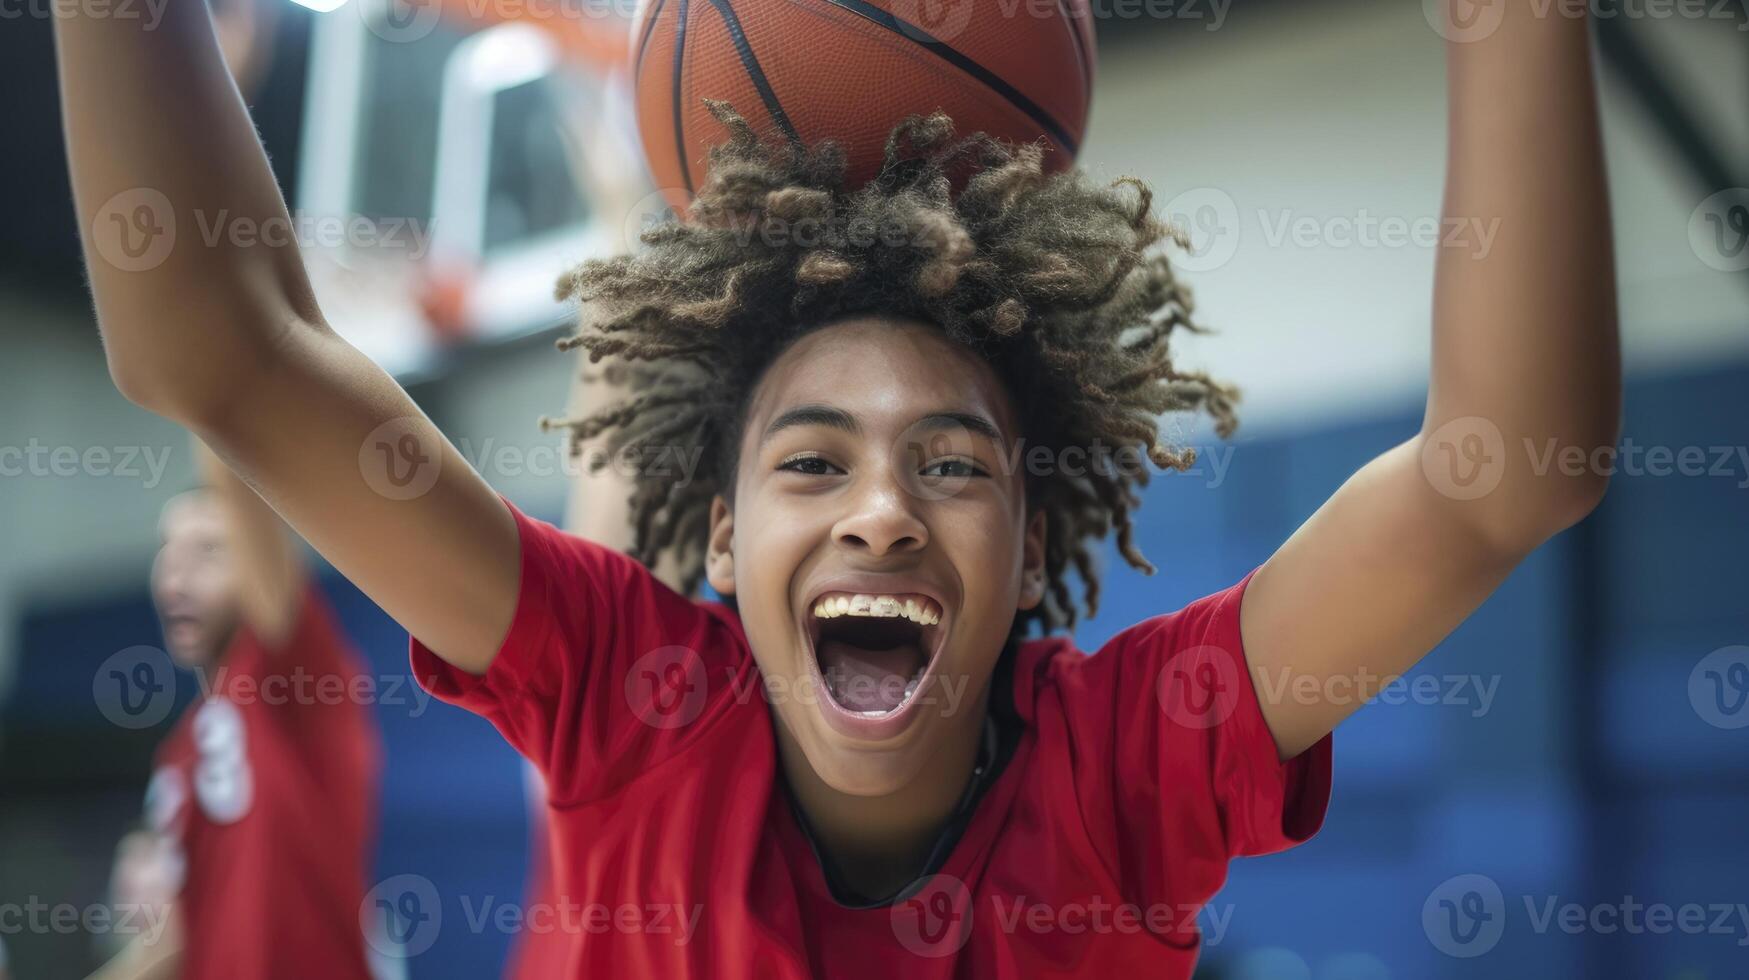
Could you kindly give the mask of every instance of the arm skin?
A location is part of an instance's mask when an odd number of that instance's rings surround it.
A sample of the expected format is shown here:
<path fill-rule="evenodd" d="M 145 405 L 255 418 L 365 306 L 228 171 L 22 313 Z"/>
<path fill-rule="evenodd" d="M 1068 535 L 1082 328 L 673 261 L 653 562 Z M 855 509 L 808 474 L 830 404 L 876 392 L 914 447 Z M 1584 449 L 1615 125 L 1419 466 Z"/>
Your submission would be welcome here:
<path fill-rule="evenodd" d="M 166 907 L 166 921 L 161 934 L 154 939 L 146 933 L 139 934 L 105 964 L 89 976 L 86 980 L 176 980 L 180 974 L 183 943 L 180 917 L 177 906 L 173 903 Z"/>
<path fill-rule="evenodd" d="M 510 512 L 390 377 L 329 329 L 316 305 L 296 246 L 238 245 L 227 235 L 207 244 L 201 224 L 286 220 L 287 212 L 242 99 L 225 67 L 204 2 L 174 0 L 152 31 L 139 19 L 91 16 L 82 10 L 55 19 L 60 85 L 72 180 L 88 270 L 111 376 L 129 400 L 187 427 L 236 471 L 303 537 L 403 626 L 458 668 L 484 673 L 510 623 L 518 588 L 519 546 Z M 177 236 L 166 260 L 145 271 L 127 271 L 104 257 L 114 216 L 100 213 L 113 196 L 143 186 L 165 195 L 174 211 Z M 404 501 L 376 492 L 365 476 L 379 425 L 406 419 L 383 445 L 398 446 L 410 435 L 437 476 L 429 491 Z"/>
<path fill-rule="evenodd" d="M 1470 615 L 1530 551 L 1595 508 L 1608 482 L 1603 473 L 1563 474 L 1559 466 L 1534 472 L 1548 442 L 1585 450 L 1613 446 L 1618 436 L 1620 368 L 1610 219 L 1593 88 L 1587 18 L 1535 17 L 1523 0 L 1507 0 L 1503 25 L 1486 40 L 1448 44 L 1449 154 L 1444 209 L 1447 218 L 1499 221 L 1497 239 L 1483 257 L 1476 241 L 1441 249 L 1436 259 L 1431 391 L 1421 434 L 1379 456 L 1353 476 L 1263 565 L 1248 588 L 1240 620 L 1249 664 L 1259 684 L 1263 713 L 1284 760 L 1310 748 L 1387 681 L 1405 672 Z M 1475 500 L 1441 493 L 1435 479 L 1442 442 L 1475 423 L 1441 427 L 1472 416 L 1484 419 L 1504 437 L 1504 459 L 1497 488 Z M 1310 676 L 1338 697 L 1265 696 L 1264 679 L 1279 693 L 1282 678 Z M 1373 679 L 1353 698 L 1332 678 Z"/>
<path fill-rule="evenodd" d="M 276 650 L 290 636 L 300 609 L 307 573 L 295 540 L 278 516 L 199 439 L 190 439 L 201 478 L 217 500 L 227 528 L 227 544 L 236 561 L 238 597 L 244 619 L 258 636 Z"/>

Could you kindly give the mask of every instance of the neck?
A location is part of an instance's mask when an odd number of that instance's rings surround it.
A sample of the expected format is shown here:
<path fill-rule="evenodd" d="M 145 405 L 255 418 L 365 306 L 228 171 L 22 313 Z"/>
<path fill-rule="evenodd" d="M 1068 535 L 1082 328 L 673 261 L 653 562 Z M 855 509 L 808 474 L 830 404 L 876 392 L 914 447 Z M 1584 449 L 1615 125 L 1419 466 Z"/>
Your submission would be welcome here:
<path fill-rule="evenodd" d="M 796 801 L 806 818 L 822 857 L 837 877 L 865 896 L 877 897 L 891 894 L 920 874 L 937 840 L 962 799 L 981 753 L 989 693 L 986 687 L 972 711 L 959 712 L 946 736 L 913 780 L 892 793 L 874 797 L 840 792 L 821 780 L 798 745 L 781 724 L 777 724 L 780 760 Z"/>

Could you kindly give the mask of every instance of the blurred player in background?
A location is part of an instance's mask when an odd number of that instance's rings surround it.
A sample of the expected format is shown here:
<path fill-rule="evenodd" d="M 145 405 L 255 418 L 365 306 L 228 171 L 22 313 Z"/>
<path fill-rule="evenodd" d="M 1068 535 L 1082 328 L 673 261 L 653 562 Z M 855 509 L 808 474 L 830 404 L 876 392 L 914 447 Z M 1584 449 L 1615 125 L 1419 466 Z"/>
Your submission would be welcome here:
<path fill-rule="evenodd" d="M 379 736 L 369 706 L 351 694 L 364 671 L 298 553 L 297 541 L 270 508 L 196 440 L 193 445 L 206 487 L 173 498 L 160 517 L 162 545 L 152 570 L 152 593 L 172 659 L 199 675 L 201 694 L 159 748 L 146 803 L 147 828 L 123 838 L 112 880 L 112 900 L 118 907 L 168 904 L 168 927 L 153 941 L 138 935 L 96 975 L 103 978 L 368 977 L 359 913 L 374 836 L 380 765 Z M 213 25 L 224 62 L 246 99 L 255 95 L 270 66 L 278 7 L 258 0 L 212 0 Z"/>
<path fill-rule="evenodd" d="M 137 923 L 148 929 L 165 921 L 179 883 L 178 851 L 176 843 L 143 824 L 138 824 L 117 843 L 109 886 L 109 905 L 115 916 L 113 921 Z M 126 948 L 137 930 L 116 928 L 96 937 L 98 957 L 104 960 L 111 959 Z"/>
<path fill-rule="evenodd" d="M 205 486 L 169 501 L 160 518 L 162 546 L 152 568 L 151 591 L 172 660 L 198 675 L 201 693 L 160 746 L 146 801 L 147 819 L 157 841 L 132 840 L 117 853 L 116 900 L 141 901 L 140 880 L 158 881 L 147 893 L 175 897 L 162 935 L 141 935 L 95 975 L 102 978 L 303 978 L 361 980 L 370 976 L 358 917 L 373 840 L 380 755 L 379 738 L 369 705 L 357 695 L 364 672 L 284 525 L 253 492 L 197 443 Z"/>

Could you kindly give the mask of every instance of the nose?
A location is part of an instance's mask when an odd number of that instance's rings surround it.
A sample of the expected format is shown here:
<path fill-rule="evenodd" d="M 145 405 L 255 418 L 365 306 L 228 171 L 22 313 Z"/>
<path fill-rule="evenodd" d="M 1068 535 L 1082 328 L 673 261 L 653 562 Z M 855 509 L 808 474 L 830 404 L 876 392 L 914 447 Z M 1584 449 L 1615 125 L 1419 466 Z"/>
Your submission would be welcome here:
<path fill-rule="evenodd" d="M 875 557 L 921 550 L 928 543 L 928 529 L 916 510 L 919 500 L 889 474 L 866 476 L 849 501 L 850 507 L 833 528 L 834 541 L 851 549 Z"/>
<path fill-rule="evenodd" d="M 187 570 L 182 562 L 174 560 L 171 556 L 160 554 L 154 566 L 152 576 L 152 589 L 161 602 L 180 597 L 187 592 Z"/>

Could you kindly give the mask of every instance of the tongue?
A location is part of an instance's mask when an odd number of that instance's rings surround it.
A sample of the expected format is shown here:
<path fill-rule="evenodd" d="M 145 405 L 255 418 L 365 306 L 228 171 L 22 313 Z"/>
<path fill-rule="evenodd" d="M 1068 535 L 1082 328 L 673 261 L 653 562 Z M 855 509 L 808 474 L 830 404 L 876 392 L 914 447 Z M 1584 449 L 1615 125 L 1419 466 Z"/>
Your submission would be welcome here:
<path fill-rule="evenodd" d="M 838 639 L 824 639 L 817 652 L 827 689 L 834 701 L 848 710 L 862 712 L 890 712 L 903 704 L 907 684 L 926 662 L 921 650 L 914 644 L 902 644 L 889 649 L 871 650 Z"/>

